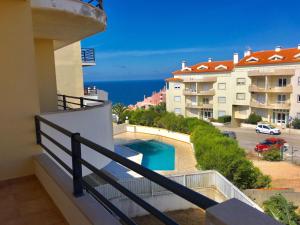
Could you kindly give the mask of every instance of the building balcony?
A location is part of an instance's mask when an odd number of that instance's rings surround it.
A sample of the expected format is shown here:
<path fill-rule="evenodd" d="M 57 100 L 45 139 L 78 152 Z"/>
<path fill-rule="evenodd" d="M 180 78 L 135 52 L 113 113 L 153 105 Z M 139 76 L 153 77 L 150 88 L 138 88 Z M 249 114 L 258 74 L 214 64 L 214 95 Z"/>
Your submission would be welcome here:
<path fill-rule="evenodd" d="M 249 71 L 248 74 L 249 77 L 253 77 L 270 76 L 291 76 L 295 75 L 295 70 L 293 69 L 279 69 L 277 70 L 269 70 L 263 71 L 257 70 Z"/>
<path fill-rule="evenodd" d="M 213 104 L 200 104 L 202 103 L 196 104 L 186 103 L 186 108 L 199 109 L 211 109 L 213 108 Z"/>
<path fill-rule="evenodd" d="M 204 91 L 202 90 L 203 91 L 199 91 L 191 89 L 185 89 L 183 92 L 184 95 L 192 95 L 207 96 L 211 96 L 215 95 L 215 90 L 212 89 Z"/>
<path fill-rule="evenodd" d="M 183 80 L 184 83 L 205 83 L 216 82 L 217 80 L 217 78 L 215 77 L 206 77 L 204 78 L 188 78 Z"/>
<path fill-rule="evenodd" d="M 82 66 L 94 66 L 96 65 L 95 54 L 95 50 L 92 48 L 82 48 L 81 51 L 82 62 Z"/>
<path fill-rule="evenodd" d="M 255 100 L 251 100 L 250 105 L 252 107 L 256 108 L 273 109 L 290 109 L 291 104 L 288 101 L 280 103 L 281 102 L 274 103 L 276 102 L 272 103 L 268 102 L 269 103 L 262 103 Z"/>
<path fill-rule="evenodd" d="M 198 91 L 198 95 L 212 96 L 215 95 L 215 90 L 211 89 L 211 90 L 202 91 Z"/>
<path fill-rule="evenodd" d="M 80 1 L 78 0 L 62 0 L 58 1 L 48 0 L 31 0 L 32 14 L 34 37 L 37 39 L 47 39 L 54 40 L 54 45 L 55 49 L 63 47 L 97 33 L 105 30 L 106 26 L 106 16 L 102 6 L 102 0 L 91 0 L 93 1 L 85 0 Z"/>
<path fill-rule="evenodd" d="M 184 90 L 183 93 L 185 95 L 197 95 L 197 90 L 193 89 L 188 89 L 188 88 Z"/>
<path fill-rule="evenodd" d="M 277 87 L 279 86 L 270 87 L 264 88 L 266 87 L 259 87 L 255 85 L 250 85 L 249 88 L 249 92 L 267 93 L 292 93 L 293 89 L 292 85 L 288 85 L 284 87 Z"/>

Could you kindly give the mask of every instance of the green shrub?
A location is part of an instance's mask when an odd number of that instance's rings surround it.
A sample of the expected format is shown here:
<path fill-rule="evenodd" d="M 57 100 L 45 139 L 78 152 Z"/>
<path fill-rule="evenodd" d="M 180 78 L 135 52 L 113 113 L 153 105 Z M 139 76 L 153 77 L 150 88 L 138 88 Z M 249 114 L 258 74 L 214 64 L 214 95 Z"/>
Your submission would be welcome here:
<path fill-rule="evenodd" d="M 173 113 L 162 111 L 162 112 L 154 107 L 147 110 L 141 110 L 139 109 L 126 114 L 129 118 L 129 122 L 132 124 L 157 127 L 162 128 L 176 132 L 191 134 L 191 141 L 194 145 L 197 162 L 198 167 L 204 170 L 217 170 L 239 188 L 243 189 L 268 187 L 271 181 L 269 177 L 262 174 L 260 170 L 253 165 L 253 163 L 246 158 L 244 149 L 240 148 L 236 140 L 225 136 L 216 128 L 206 121 L 195 118 L 185 118 L 182 116 L 178 116 Z M 228 121 L 228 117 L 223 120 Z"/>
<path fill-rule="evenodd" d="M 275 147 L 273 147 L 271 148 L 267 151 L 262 154 L 263 155 L 263 159 L 267 161 L 281 161 L 282 159 L 280 151 L 281 150 Z"/>
<path fill-rule="evenodd" d="M 226 137 L 221 134 L 219 130 L 214 127 L 209 125 L 210 126 L 199 126 L 193 131 L 191 136 L 191 140 L 194 145 L 196 158 L 198 163 L 198 167 L 204 170 L 217 170 L 239 188 L 244 189 L 268 187 L 271 181 L 269 177 L 263 175 L 259 169 L 254 166 L 252 162 L 245 158 L 245 151 L 239 147 L 237 142 L 230 138 Z"/>
<path fill-rule="evenodd" d="M 222 123 L 226 123 L 231 122 L 231 116 L 226 115 L 218 118 L 218 122 Z"/>
<path fill-rule="evenodd" d="M 298 129 L 300 129 L 300 119 L 294 119 L 292 123 L 293 128 Z"/>
<path fill-rule="evenodd" d="M 300 217 L 296 212 L 297 206 L 296 206 L 291 202 L 289 202 L 280 194 L 273 196 L 268 200 L 263 203 L 265 213 L 277 220 L 283 224 L 288 225 L 299 225 L 300 223 Z"/>
<path fill-rule="evenodd" d="M 262 117 L 261 116 L 254 113 L 251 113 L 248 118 L 245 122 L 247 123 L 256 125 L 257 123 L 262 121 Z"/>

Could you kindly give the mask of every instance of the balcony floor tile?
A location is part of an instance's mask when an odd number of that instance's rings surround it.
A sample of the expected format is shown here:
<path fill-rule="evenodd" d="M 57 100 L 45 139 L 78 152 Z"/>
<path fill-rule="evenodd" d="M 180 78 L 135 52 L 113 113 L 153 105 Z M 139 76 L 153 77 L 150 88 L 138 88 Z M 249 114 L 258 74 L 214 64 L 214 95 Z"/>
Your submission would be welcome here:
<path fill-rule="evenodd" d="M 10 180 L 6 181 L 0 181 L 0 199 L 1 197 L 0 206 L 0 218 L 1 224 L 8 225 L 41 225 L 39 224 L 48 225 L 66 225 L 68 224 L 47 193 L 35 176 L 28 176 L 24 177 Z"/>

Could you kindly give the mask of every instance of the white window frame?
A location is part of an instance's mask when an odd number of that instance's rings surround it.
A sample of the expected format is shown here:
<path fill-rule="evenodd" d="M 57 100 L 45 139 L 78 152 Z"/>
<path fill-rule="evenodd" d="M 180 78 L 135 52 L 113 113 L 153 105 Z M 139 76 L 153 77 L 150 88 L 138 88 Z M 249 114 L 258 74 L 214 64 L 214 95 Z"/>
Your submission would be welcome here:
<path fill-rule="evenodd" d="M 175 108 L 174 111 L 174 113 L 178 115 L 179 114 L 181 114 L 181 108 Z"/>
<path fill-rule="evenodd" d="M 280 103 L 285 103 L 287 99 L 287 96 L 284 94 L 281 94 L 277 95 L 277 102 Z"/>
<path fill-rule="evenodd" d="M 180 89 L 181 88 L 181 84 L 179 83 L 174 83 L 174 89 Z"/>
<path fill-rule="evenodd" d="M 222 110 L 219 110 L 218 113 L 218 117 L 221 117 L 226 116 L 226 111 Z M 220 115 L 221 114 L 223 115 Z"/>
<path fill-rule="evenodd" d="M 241 86 L 246 85 L 246 78 L 237 78 L 236 80 L 236 84 L 237 86 Z M 239 81 L 242 80 L 244 81 Z"/>
<path fill-rule="evenodd" d="M 223 65 L 219 65 L 215 67 L 215 70 L 226 70 L 227 68 L 228 67 Z"/>
<path fill-rule="evenodd" d="M 208 66 L 203 65 L 199 65 L 201 66 L 197 67 L 198 70 L 201 70 L 208 69 Z"/>
<path fill-rule="evenodd" d="M 275 54 L 275 55 L 272 56 L 267 59 L 275 61 L 278 60 L 282 60 L 283 58 L 283 56 Z"/>
<path fill-rule="evenodd" d="M 203 97 L 202 100 L 203 104 L 209 104 L 209 100 L 210 101 L 208 97 Z"/>
<path fill-rule="evenodd" d="M 222 104 L 226 104 L 226 97 L 224 96 L 219 96 L 218 99 L 218 103 Z M 224 101 L 220 101 L 220 99 L 224 99 Z"/>
<path fill-rule="evenodd" d="M 218 83 L 218 90 L 226 90 L 226 83 Z M 224 88 L 220 88 L 223 86 L 220 87 L 221 84 L 222 86 L 223 84 Z"/>
<path fill-rule="evenodd" d="M 181 96 L 174 96 L 174 102 L 181 102 Z"/>
<path fill-rule="evenodd" d="M 246 98 L 246 93 L 236 93 L 236 100 L 245 100 Z M 240 95 L 244 96 L 242 97 L 244 98 L 237 97 Z"/>
<path fill-rule="evenodd" d="M 286 87 L 287 85 L 287 78 L 283 77 L 279 78 L 278 79 L 278 86 L 281 87 Z M 285 79 L 285 85 L 282 84 L 284 84 L 283 80 L 284 81 Z"/>
<path fill-rule="evenodd" d="M 252 56 L 252 57 L 249 58 L 245 61 L 248 62 L 257 62 L 260 60 L 257 58 Z"/>

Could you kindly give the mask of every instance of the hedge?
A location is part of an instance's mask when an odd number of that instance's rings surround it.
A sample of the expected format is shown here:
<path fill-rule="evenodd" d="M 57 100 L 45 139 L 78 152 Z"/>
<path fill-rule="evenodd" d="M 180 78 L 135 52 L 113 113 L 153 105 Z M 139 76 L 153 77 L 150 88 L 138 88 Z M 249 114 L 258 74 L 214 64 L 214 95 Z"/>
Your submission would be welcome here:
<path fill-rule="evenodd" d="M 254 113 L 251 113 L 246 121 L 245 121 L 246 123 L 256 125 L 257 123 L 262 121 L 262 117 L 261 116 Z"/>
<path fill-rule="evenodd" d="M 240 148 L 236 140 L 234 140 L 221 134 L 219 130 L 207 122 L 196 118 L 185 118 L 182 116 L 178 116 L 173 113 L 165 112 L 157 112 L 154 107 L 149 110 L 137 110 L 126 112 L 126 116 L 128 116 L 130 124 L 156 127 L 163 128 L 173 131 L 182 133 L 191 134 L 191 140 L 194 145 L 196 159 L 198 168 L 205 170 L 217 170 L 238 187 L 242 189 L 247 189 L 268 187 L 271 181 L 269 177 L 262 174 L 260 170 L 254 166 L 252 162 L 247 159 L 245 153 L 244 149 Z"/>

